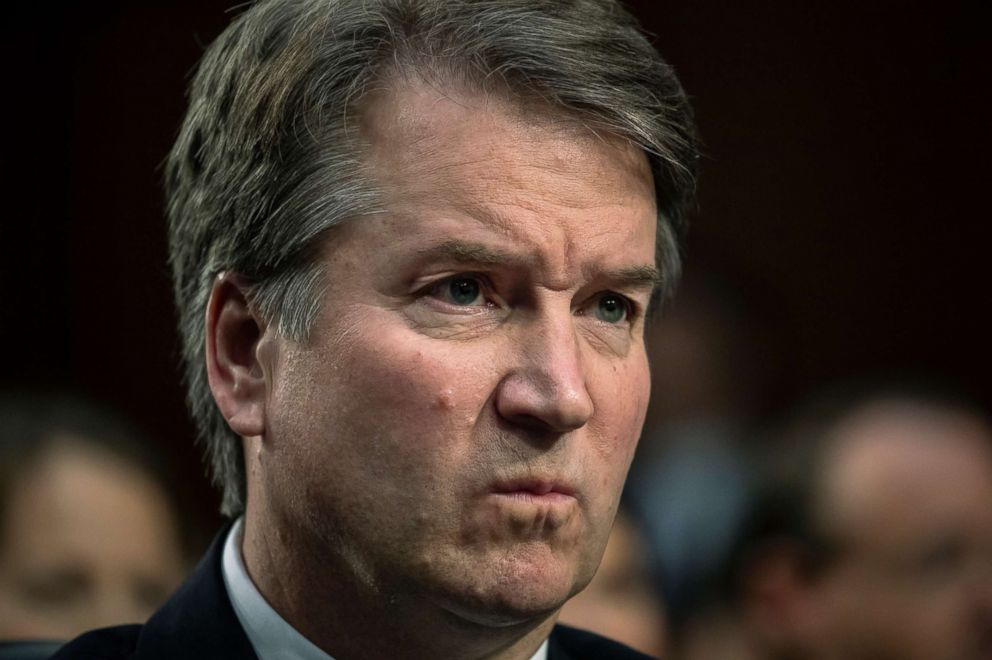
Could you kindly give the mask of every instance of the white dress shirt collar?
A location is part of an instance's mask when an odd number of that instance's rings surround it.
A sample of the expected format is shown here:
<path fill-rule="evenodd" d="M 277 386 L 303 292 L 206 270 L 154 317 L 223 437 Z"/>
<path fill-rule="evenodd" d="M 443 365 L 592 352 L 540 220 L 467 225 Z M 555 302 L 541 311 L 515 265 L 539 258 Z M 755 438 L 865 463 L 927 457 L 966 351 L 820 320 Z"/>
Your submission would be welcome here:
<path fill-rule="evenodd" d="M 257 655 L 260 660 L 334 660 L 330 656 L 307 639 L 287 622 L 271 607 L 258 590 L 248 574 L 242 558 L 241 547 L 241 532 L 244 518 L 238 518 L 228 534 L 223 552 L 222 571 L 225 586 L 238 619 Z"/>
<path fill-rule="evenodd" d="M 332 660 L 334 659 L 307 639 L 280 616 L 267 602 L 255 586 L 246 570 L 241 554 L 241 532 L 244 518 L 239 518 L 229 531 L 224 545 L 222 563 L 222 577 L 236 615 L 250 642 L 260 660 Z M 546 639 L 530 660 L 547 660 L 548 644 Z"/>

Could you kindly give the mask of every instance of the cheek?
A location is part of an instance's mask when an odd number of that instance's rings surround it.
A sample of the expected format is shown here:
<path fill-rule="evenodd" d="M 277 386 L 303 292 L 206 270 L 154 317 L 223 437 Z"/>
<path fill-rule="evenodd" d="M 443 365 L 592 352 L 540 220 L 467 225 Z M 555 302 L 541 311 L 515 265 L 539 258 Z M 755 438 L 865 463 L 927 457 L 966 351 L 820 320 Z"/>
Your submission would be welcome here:
<path fill-rule="evenodd" d="M 606 539 L 643 424 L 649 393 L 649 379 L 646 359 L 635 360 L 614 366 L 609 364 L 606 371 L 590 381 L 595 409 L 595 414 L 588 424 L 590 451 L 584 458 L 585 471 L 591 483 L 591 492 L 597 493 L 597 503 L 591 506 L 590 514 L 603 532 L 602 543 Z"/>
<path fill-rule="evenodd" d="M 363 402 L 364 416 L 374 427 L 397 427 L 406 439 L 416 439 L 421 443 L 449 443 L 454 439 L 444 431 L 473 426 L 489 397 L 492 372 L 489 357 L 476 350 L 468 351 L 462 346 L 448 344 L 408 332 L 396 332 L 384 335 L 371 345 L 361 344 L 353 346 L 347 359 L 348 382 L 344 383 L 355 400 Z"/>
<path fill-rule="evenodd" d="M 412 497 L 417 490 L 431 490 L 452 466 L 467 462 L 472 447 L 471 432 L 487 400 L 492 373 L 490 357 L 476 350 L 428 339 L 401 326 L 371 319 L 364 326 L 377 329 L 374 333 L 366 332 L 347 341 L 312 348 L 304 358 L 311 373 L 287 375 L 302 385 L 289 392 L 282 408 L 305 410 L 296 423 L 301 438 L 307 438 L 311 448 L 301 447 L 303 453 L 319 451 L 334 474 L 342 480 L 368 479 L 379 491 L 395 489 L 395 496 Z"/>
<path fill-rule="evenodd" d="M 650 380 L 646 357 L 642 353 L 618 364 L 606 365 L 600 372 L 590 379 L 589 387 L 595 406 L 595 414 L 590 424 L 596 450 L 606 460 L 623 464 L 624 471 L 632 456 L 644 422 L 650 391 Z"/>

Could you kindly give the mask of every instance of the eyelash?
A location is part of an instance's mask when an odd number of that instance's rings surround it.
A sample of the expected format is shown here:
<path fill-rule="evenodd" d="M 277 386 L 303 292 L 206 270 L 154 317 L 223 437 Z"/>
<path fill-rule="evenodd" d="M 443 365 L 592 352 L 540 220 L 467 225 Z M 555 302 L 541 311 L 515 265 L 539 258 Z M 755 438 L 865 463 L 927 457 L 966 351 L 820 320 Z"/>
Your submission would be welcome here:
<path fill-rule="evenodd" d="M 624 320 L 619 323 L 611 323 L 604 321 L 607 325 L 618 326 L 624 323 L 631 324 L 640 316 L 640 307 L 638 303 L 625 295 L 612 291 L 608 290 L 595 295 L 583 309 L 584 309 L 606 297 L 615 297 L 622 303 L 625 309 Z"/>
<path fill-rule="evenodd" d="M 421 290 L 420 295 L 428 296 L 450 307 L 465 310 L 496 307 L 496 303 L 492 301 L 490 293 L 493 288 L 489 280 L 483 275 L 476 273 L 459 273 L 432 283 Z M 475 280 L 479 286 L 479 293 L 485 301 L 485 305 L 461 305 L 445 300 L 442 290 L 456 280 Z"/>
<path fill-rule="evenodd" d="M 482 274 L 468 272 L 470 273 L 458 273 L 432 283 L 420 291 L 420 295 L 430 296 L 448 306 L 453 308 L 465 310 L 494 307 L 498 304 L 492 301 L 490 293 L 493 288 L 490 281 Z M 454 280 L 474 280 L 478 282 L 480 295 L 485 299 L 485 305 L 461 305 L 445 300 L 442 293 L 443 288 L 450 285 Z M 623 322 L 613 323 L 596 319 L 610 326 L 619 326 L 625 324 L 632 324 L 641 314 L 641 305 L 634 300 L 615 291 L 607 290 L 597 294 L 587 301 L 577 312 L 585 316 L 585 310 L 605 297 L 610 296 L 615 297 L 625 306 L 625 313 Z"/>

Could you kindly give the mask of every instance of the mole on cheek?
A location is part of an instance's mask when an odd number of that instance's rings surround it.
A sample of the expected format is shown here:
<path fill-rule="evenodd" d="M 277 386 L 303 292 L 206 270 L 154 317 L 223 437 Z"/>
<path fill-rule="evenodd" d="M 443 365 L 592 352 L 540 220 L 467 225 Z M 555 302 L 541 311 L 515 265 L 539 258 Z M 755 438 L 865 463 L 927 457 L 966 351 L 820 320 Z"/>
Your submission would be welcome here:
<path fill-rule="evenodd" d="M 450 410 L 454 408 L 453 393 L 452 388 L 446 388 L 439 393 L 436 402 L 437 407 L 443 410 Z"/>

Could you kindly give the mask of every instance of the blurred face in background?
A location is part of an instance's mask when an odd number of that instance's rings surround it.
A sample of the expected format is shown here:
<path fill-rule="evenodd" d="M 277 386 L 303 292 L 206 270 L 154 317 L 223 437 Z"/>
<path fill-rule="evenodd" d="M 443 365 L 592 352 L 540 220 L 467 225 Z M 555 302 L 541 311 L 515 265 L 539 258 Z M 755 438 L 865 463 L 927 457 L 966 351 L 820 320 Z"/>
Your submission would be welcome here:
<path fill-rule="evenodd" d="M 837 452 L 826 475 L 820 518 L 840 542 L 837 560 L 811 589 L 814 614 L 823 622 L 814 645 L 825 652 L 817 657 L 875 660 L 969 660 L 992 657 L 992 437 L 988 428 L 964 414 L 905 404 L 874 405 L 839 427 Z"/>
<path fill-rule="evenodd" d="M 115 624 L 143 622 L 181 582 L 183 567 L 174 519 L 166 498 L 157 485 L 138 468 L 103 450 L 76 439 L 55 440 L 36 463 L 23 471 L 11 484 L 0 519 L 0 639 L 67 639 L 89 629 Z"/>

